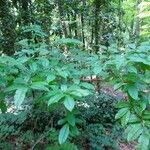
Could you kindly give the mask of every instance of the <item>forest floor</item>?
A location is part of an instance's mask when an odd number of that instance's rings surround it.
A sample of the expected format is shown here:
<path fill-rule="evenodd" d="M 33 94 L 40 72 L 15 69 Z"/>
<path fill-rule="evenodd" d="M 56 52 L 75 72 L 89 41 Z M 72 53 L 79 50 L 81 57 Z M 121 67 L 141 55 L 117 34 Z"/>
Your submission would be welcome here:
<path fill-rule="evenodd" d="M 117 97 L 118 100 L 124 100 L 122 99 L 126 100 L 126 98 L 127 98 L 125 94 L 120 91 L 115 91 L 112 87 L 108 86 L 104 86 L 101 90 L 102 91 L 105 93 L 106 93 L 112 96 Z M 135 142 L 127 143 L 120 142 L 119 144 L 120 150 L 135 150 L 136 143 Z"/>
<path fill-rule="evenodd" d="M 135 150 L 135 147 L 136 143 L 120 143 L 119 145 L 121 150 Z"/>

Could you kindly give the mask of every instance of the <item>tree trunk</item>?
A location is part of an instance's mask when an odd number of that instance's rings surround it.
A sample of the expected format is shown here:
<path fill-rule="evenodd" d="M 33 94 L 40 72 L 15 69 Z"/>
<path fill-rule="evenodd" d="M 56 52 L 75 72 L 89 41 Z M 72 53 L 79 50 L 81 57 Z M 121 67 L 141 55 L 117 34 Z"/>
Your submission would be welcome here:
<path fill-rule="evenodd" d="M 73 37 L 72 36 L 72 25 L 69 23 L 72 21 L 70 16 L 71 15 L 67 13 L 68 20 L 69 24 L 68 22 L 69 34 L 69 38 Z"/>
<path fill-rule="evenodd" d="M 100 27 L 99 21 L 100 23 L 99 15 L 101 3 L 101 0 L 96 0 L 94 1 L 95 9 L 95 14 L 94 12 L 95 18 L 94 32 L 95 40 L 95 52 L 97 53 L 99 50 L 99 39 L 100 41 L 99 34 L 99 25 Z"/>
<path fill-rule="evenodd" d="M 2 36 L 4 40 L 3 41 L 1 45 L 2 49 L 1 50 L 5 53 L 9 55 L 12 55 L 14 52 L 14 46 L 16 38 L 16 33 L 15 28 L 16 26 L 15 21 L 13 16 L 10 12 L 10 9 L 8 3 L 10 3 L 6 0 L 1 0 L 0 3 L 0 19 L 2 27 L 1 29 L 2 33 Z"/>
<path fill-rule="evenodd" d="M 77 40 L 78 36 L 77 26 L 78 28 L 77 23 L 77 15 L 75 11 L 74 17 L 74 21 L 75 21 L 73 25 L 74 27 L 75 38 L 76 38 Z"/>
<path fill-rule="evenodd" d="M 66 25 L 64 19 L 65 17 L 63 7 L 63 0 L 57 0 L 57 3 L 60 17 L 60 23 L 62 27 L 62 32 L 65 38 L 69 37 L 68 36 Z"/>
<path fill-rule="evenodd" d="M 118 50 L 122 44 L 121 42 L 122 38 L 122 23 L 121 25 L 122 17 L 122 13 L 121 4 L 121 0 L 119 0 L 119 1 L 118 5 L 119 3 L 118 8 L 119 6 L 118 13 L 119 22 L 118 25 L 118 35 L 117 40 L 118 38 L 117 43 Z"/>
<path fill-rule="evenodd" d="M 19 0 L 19 8 L 20 10 L 19 11 L 21 15 L 21 18 L 20 16 L 19 21 L 20 25 L 24 25 L 25 26 L 29 25 L 30 21 L 31 23 L 30 13 L 29 4 L 31 4 L 31 0 Z"/>
<path fill-rule="evenodd" d="M 85 0 L 82 0 L 82 6 L 81 19 L 82 33 L 82 39 L 84 49 L 85 47 L 85 41 L 84 28 L 85 24 L 84 21 L 84 10 L 86 5 Z"/>
<path fill-rule="evenodd" d="M 139 16 L 138 16 L 140 12 L 139 5 L 141 2 L 141 0 L 137 0 L 136 3 L 136 14 L 135 23 L 135 27 L 134 34 L 136 39 L 138 39 L 140 36 L 140 20 Z"/>

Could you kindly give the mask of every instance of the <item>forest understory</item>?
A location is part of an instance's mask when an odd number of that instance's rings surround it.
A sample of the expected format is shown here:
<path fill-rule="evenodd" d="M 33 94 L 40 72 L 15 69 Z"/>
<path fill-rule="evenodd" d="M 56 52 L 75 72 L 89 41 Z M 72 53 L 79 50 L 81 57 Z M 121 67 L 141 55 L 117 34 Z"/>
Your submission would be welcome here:
<path fill-rule="evenodd" d="M 0 0 L 0 150 L 150 150 L 150 0 Z"/>

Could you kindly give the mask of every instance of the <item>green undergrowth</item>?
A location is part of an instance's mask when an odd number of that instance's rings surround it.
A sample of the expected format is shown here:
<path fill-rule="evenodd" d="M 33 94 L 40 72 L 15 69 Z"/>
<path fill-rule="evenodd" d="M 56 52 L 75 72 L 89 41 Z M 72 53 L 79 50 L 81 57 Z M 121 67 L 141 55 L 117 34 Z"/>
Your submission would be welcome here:
<path fill-rule="evenodd" d="M 122 129 L 120 125 L 116 122 L 115 117 L 116 109 L 114 106 L 117 101 L 117 99 L 104 93 L 100 93 L 99 95 L 92 95 L 88 97 L 82 102 L 80 101 L 76 106 L 78 109 L 77 115 L 80 116 L 80 122 L 78 125 L 79 131 L 77 136 L 72 134 L 65 144 L 59 145 L 57 137 L 58 137 L 59 131 L 61 126 L 58 125 L 58 121 L 63 115 L 64 109 L 59 106 L 52 106 L 47 109 L 46 104 L 40 102 L 35 104 L 30 108 L 25 111 L 20 111 L 15 114 L 10 113 L 0 114 L 1 119 L 0 124 L 0 136 L 1 140 L 0 144 L 0 148 L 4 150 L 12 150 L 16 147 L 22 149 L 26 149 L 30 148 L 40 150 L 40 149 L 53 150 L 81 150 L 87 148 L 91 150 L 104 150 L 107 148 L 111 148 L 115 150 L 118 149 L 118 143 L 122 138 Z"/>

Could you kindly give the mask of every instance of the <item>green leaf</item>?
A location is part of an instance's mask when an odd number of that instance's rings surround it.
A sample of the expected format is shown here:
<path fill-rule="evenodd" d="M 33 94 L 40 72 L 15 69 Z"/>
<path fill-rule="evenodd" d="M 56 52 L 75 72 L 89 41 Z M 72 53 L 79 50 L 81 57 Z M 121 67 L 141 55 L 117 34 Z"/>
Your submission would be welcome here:
<path fill-rule="evenodd" d="M 53 96 L 49 99 L 48 104 L 48 106 L 54 103 L 56 103 L 65 96 L 62 94 L 58 94 Z"/>
<path fill-rule="evenodd" d="M 116 55 L 115 58 L 115 62 L 117 70 L 118 70 L 126 64 L 126 60 L 124 56 L 125 55 Z"/>
<path fill-rule="evenodd" d="M 64 70 L 63 70 L 60 68 L 56 68 L 58 75 L 59 75 L 64 78 L 66 79 L 68 76 L 68 71 Z"/>
<path fill-rule="evenodd" d="M 67 90 L 67 85 L 61 85 L 61 90 L 64 92 L 68 91 Z"/>
<path fill-rule="evenodd" d="M 75 120 L 76 122 L 75 117 L 72 113 L 68 113 L 66 118 L 67 118 L 68 123 L 72 126 L 75 126 Z"/>
<path fill-rule="evenodd" d="M 75 90 L 83 96 L 87 96 L 91 93 L 90 92 L 89 90 L 77 89 Z"/>
<path fill-rule="evenodd" d="M 137 69 L 133 66 L 129 65 L 128 67 L 127 65 L 127 68 L 130 73 L 134 73 L 137 74 Z"/>
<path fill-rule="evenodd" d="M 130 115 L 129 123 L 133 123 L 131 124 L 136 123 L 140 123 L 141 120 L 135 115 L 133 114 Z"/>
<path fill-rule="evenodd" d="M 118 102 L 115 106 L 117 108 L 128 108 L 129 107 L 129 103 L 126 101 L 122 102 Z"/>
<path fill-rule="evenodd" d="M 119 119 L 125 115 L 129 110 L 128 108 L 123 108 L 119 110 L 115 117 L 115 119 Z"/>
<path fill-rule="evenodd" d="M 66 118 L 62 119 L 61 118 L 58 122 L 58 125 L 64 125 L 62 124 L 66 123 Z"/>
<path fill-rule="evenodd" d="M 51 65 L 49 65 L 49 60 L 45 58 L 40 58 L 41 63 L 43 66 L 43 67 L 47 68 Z"/>
<path fill-rule="evenodd" d="M 48 83 L 54 81 L 56 77 L 55 75 L 51 74 L 49 75 L 48 75 L 46 79 Z"/>
<path fill-rule="evenodd" d="M 102 69 L 100 65 L 96 65 L 98 66 L 95 66 L 93 70 L 94 74 L 96 74 L 96 75 L 100 73 L 101 73 Z"/>
<path fill-rule="evenodd" d="M 147 97 L 149 103 L 150 105 L 150 93 Z"/>
<path fill-rule="evenodd" d="M 69 46 L 74 45 L 78 45 L 82 44 L 82 42 L 78 40 L 69 38 L 63 38 L 56 41 L 56 42 L 60 44 L 65 44 Z"/>
<path fill-rule="evenodd" d="M 138 99 L 138 88 L 136 86 L 132 85 L 128 87 L 128 92 L 131 97 L 136 100 Z"/>
<path fill-rule="evenodd" d="M 146 120 L 150 120 L 150 111 L 145 111 L 143 114 L 143 119 Z"/>
<path fill-rule="evenodd" d="M 79 135 L 79 131 L 77 127 L 75 126 L 71 126 L 70 129 L 71 135 L 74 136 L 78 136 Z"/>
<path fill-rule="evenodd" d="M 41 82 L 43 81 L 39 82 L 41 81 L 37 82 L 33 82 L 31 85 L 31 88 L 37 90 L 45 91 L 49 91 L 49 90 L 46 86 L 49 84 L 46 82 Z"/>
<path fill-rule="evenodd" d="M 134 49 L 136 48 L 136 45 L 134 44 L 129 44 L 129 46 L 128 44 L 129 48 Z"/>
<path fill-rule="evenodd" d="M 149 150 L 150 139 L 148 135 L 146 134 L 142 134 L 139 138 L 138 140 L 139 144 L 139 146 L 140 150 Z"/>
<path fill-rule="evenodd" d="M 26 88 L 20 88 L 22 89 L 17 89 L 14 96 L 14 103 L 17 107 L 21 106 L 21 105 L 23 102 L 25 98 L 25 96 L 27 92 L 28 89 Z"/>
<path fill-rule="evenodd" d="M 62 144 L 67 140 L 69 133 L 69 125 L 67 124 L 65 124 L 61 129 L 59 133 L 59 143 Z"/>
<path fill-rule="evenodd" d="M 66 96 L 64 102 L 64 106 L 70 111 L 72 111 L 75 105 L 75 103 L 74 99 L 70 96 Z"/>
<path fill-rule="evenodd" d="M 0 100 L 0 109 L 2 113 L 5 113 L 7 111 L 7 107 L 6 103 L 2 100 Z"/>
<path fill-rule="evenodd" d="M 114 90 L 117 90 L 121 88 L 124 84 L 122 83 L 118 83 L 114 85 Z"/>
<path fill-rule="evenodd" d="M 128 132 L 127 139 L 128 141 L 132 141 L 136 139 L 140 136 L 143 131 L 143 129 L 141 125 L 142 124 L 133 124 L 135 125 L 131 125 L 129 131 L 127 128 Z"/>
<path fill-rule="evenodd" d="M 73 91 L 69 93 L 70 95 L 78 97 L 82 97 L 82 94 L 76 91 Z"/>
<path fill-rule="evenodd" d="M 129 110 L 121 119 L 121 123 L 123 126 L 127 125 L 128 121 L 129 123 L 130 116 L 131 114 Z"/>
<path fill-rule="evenodd" d="M 32 72 L 36 72 L 36 71 L 38 67 L 36 63 L 35 62 L 31 64 L 30 65 L 30 71 Z"/>
<path fill-rule="evenodd" d="M 95 89 L 93 85 L 89 83 L 84 82 L 86 83 L 81 83 L 81 86 L 85 88 L 94 90 Z"/>

